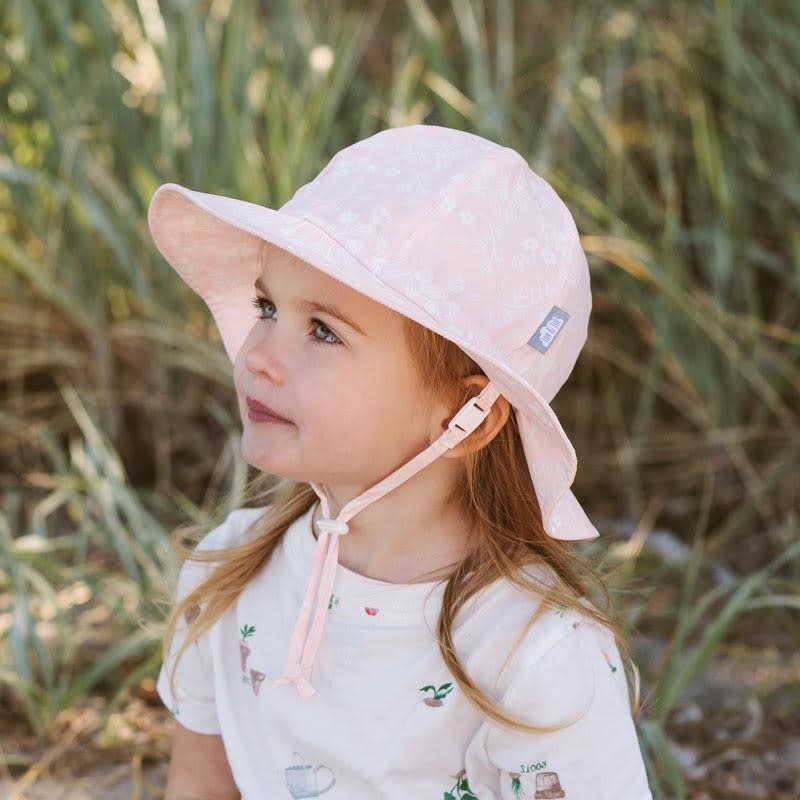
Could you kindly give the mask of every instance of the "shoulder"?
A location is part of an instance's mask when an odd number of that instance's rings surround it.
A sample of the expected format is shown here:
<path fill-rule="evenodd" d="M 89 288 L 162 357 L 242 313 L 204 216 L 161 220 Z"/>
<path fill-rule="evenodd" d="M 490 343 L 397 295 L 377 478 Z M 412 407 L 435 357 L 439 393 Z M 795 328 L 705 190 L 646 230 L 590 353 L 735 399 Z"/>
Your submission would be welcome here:
<path fill-rule="evenodd" d="M 564 608 L 547 611 L 526 633 L 510 665 L 498 706 L 509 716 L 536 729 L 531 731 L 506 726 L 493 719 L 487 720 L 486 751 L 490 762 L 500 769 L 515 773 L 531 772 L 519 778 L 532 789 L 545 789 L 546 781 L 559 781 L 569 797 L 609 800 L 620 797 L 652 800 L 638 742 L 631 707 L 625 670 L 612 632 L 604 624 L 578 609 Z"/>
<path fill-rule="evenodd" d="M 617 677 L 616 683 L 623 689 L 625 679 L 614 635 L 608 627 L 590 614 L 591 606 L 586 600 L 582 604 L 562 605 L 544 599 L 554 582 L 553 573 L 543 566 L 528 566 L 523 569 L 533 586 L 524 588 L 504 578 L 494 582 L 469 601 L 464 627 L 472 641 L 491 642 L 491 647 L 503 651 L 503 674 L 499 676 L 496 685 L 501 694 L 529 701 L 538 696 L 552 698 L 554 688 L 558 687 L 577 704 L 588 702 L 597 678 L 605 682 L 606 674 Z"/>
<path fill-rule="evenodd" d="M 547 612 L 540 625 L 534 625 L 521 644 L 515 677 L 530 690 L 540 689 L 545 691 L 555 683 L 587 694 L 591 688 L 594 677 L 605 672 L 615 673 L 619 663 L 613 663 L 614 670 L 608 666 L 611 661 L 619 662 L 614 636 L 607 627 L 589 615 L 573 609 L 561 609 Z"/>
<path fill-rule="evenodd" d="M 552 570 L 543 565 L 528 565 L 521 568 L 520 581 L 523 585 L 505 577 L 500 578 L 485 586 L 465 603 L 463 613 L 464 627 L 477 627 L 487 625 L 496 630 L 525 636 L 520 645 L 527 657 L 534 660 L 571 631 L 572 615 L 579 613 L 572 611 L 568 618 L 568 609 L 547 600 L 548 593 L 553 589 L 556 579 Z"/>
<path fill-rule="evenodd" d="M 571 725 L 585 715 L 589 709 L 604 709 L 605 717 L 621 715 L 627 718 L 630 713 L 628 686 L 624 667 L 614 634 L 610 628 L 581 608 L 561 607 L 546 609 L 525 635 L 509 667 L 509 675 L 505 684 L 504 702 L 514 708 L 536 708 L 534 725 Z"/>
<path fill-rule="evenodd" d="M 207 552 L 220 551 L 246 543 L 257 532 L 253 524 L 268 513 L 270 506 L 256 508 L 242 508 L 234 510 L 227 515 L 224 520 L 207 532 L 198 542 L 193 551 L 198 557 L 190 555 L 180 565 L 178 577 L 178 597 L 183 596 L 208 576 L 218 562 L 206 557 Z"/>

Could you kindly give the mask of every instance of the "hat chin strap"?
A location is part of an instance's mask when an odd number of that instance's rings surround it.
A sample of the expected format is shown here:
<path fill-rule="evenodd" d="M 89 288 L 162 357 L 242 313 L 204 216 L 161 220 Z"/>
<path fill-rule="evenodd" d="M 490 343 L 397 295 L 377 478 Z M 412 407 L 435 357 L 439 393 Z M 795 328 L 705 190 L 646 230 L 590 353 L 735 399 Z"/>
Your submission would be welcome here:
<path fill-rule="evenodd" d="M 349 529 L 347 522 L 363 509 L 406 481 L 474 431 L 488 415 L 500 392 L 489 381 L 480 393 L 468 401 L 454 416 L 448 425 L 448 429 L 421 453 L 357 497 L 345 504 L 336 519 L 330 519 L 328 500 L 320 485 L 312 482 L 311 486 L 320 499 L 323 516 L 316 524 L 319 531 L 311 575 L 291 639 L 288 658 L 282 676 L 274 681 L 274 685 L 295 684 L 301 697 L 306 698 L 316 693 L 310 682 L 312 665 L 321 639 L 338 560 L 339 537 L 346 534 Z M 312 603 L 316 593 L 316 612 L 309 632 Z"/>

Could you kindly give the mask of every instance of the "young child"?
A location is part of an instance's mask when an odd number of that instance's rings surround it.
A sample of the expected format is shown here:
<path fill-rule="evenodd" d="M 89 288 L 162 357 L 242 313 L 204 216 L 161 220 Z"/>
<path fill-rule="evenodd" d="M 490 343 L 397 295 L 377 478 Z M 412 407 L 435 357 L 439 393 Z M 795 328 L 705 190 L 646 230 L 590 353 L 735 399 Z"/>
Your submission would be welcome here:
<path fill-rule="evenodd" d="M 651 797 L 633 723 L 620 632 L 597 604 L 602 584 L 571 543 L 598 535 L 570 489 L 576 470 L 576 454 L 549 404 L 572 370 L 586 337 L 591 305 L 589 271 L 573 218 L 552 188 L 514 151 L 472 134 L 429 124 L 382 131 L 343 150 L 278 210 L 165 183 L 152 198 L 148 221 L 159 251 L 210 308 L 231 361 L 243 427 L 241 454 L 261 472 L 246 502 L 203 538 L 181 570 L 157 689 L 177 720 L 166 800 L 325 798 L 332 800 L 418 799 L 643 800 Z"/>

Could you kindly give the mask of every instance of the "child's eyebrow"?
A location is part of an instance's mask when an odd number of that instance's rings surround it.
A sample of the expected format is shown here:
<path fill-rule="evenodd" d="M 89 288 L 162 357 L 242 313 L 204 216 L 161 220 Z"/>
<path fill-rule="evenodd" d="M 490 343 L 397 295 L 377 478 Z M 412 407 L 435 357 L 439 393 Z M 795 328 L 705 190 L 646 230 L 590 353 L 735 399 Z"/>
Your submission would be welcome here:
<path fill-rule="evenodd" d="M 347 325 L 361 335 L 366 337 L 366 333 L 353 321 L 332 305 L 320 302 L 307 300 L 298 302 L 298 307 L 303 311 L 320 312 L 325 313 L 336 318 Z M 255 287 L 267 295 L 271 294 L 263 279 L 260 277 L 255 280 Z"/>

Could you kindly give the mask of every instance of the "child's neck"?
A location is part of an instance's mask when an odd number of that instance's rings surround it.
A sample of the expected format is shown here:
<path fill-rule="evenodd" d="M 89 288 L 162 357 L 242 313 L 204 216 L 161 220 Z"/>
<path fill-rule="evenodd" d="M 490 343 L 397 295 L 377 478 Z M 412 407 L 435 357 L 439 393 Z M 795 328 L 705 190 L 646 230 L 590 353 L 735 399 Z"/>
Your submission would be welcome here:
<path fill-rule="evenodd" d="M 410 480 L 362 510 L 348 522 L 349 532 L 339 539 L 339 564 L 366 577 L 397 584 L 436 581 L 448 576 L 469 551 L 470 525 L 466 517 L 453 500 L 451 488 L 428 477 L 428 482 Z M 337 501 L 341 493 L 327 484 L 323 487 L 328 494 L 331 516 L 335 518 L 344 504 Z M 323 516 L 319 504 L 312 515 L 314 523 Z"/>

